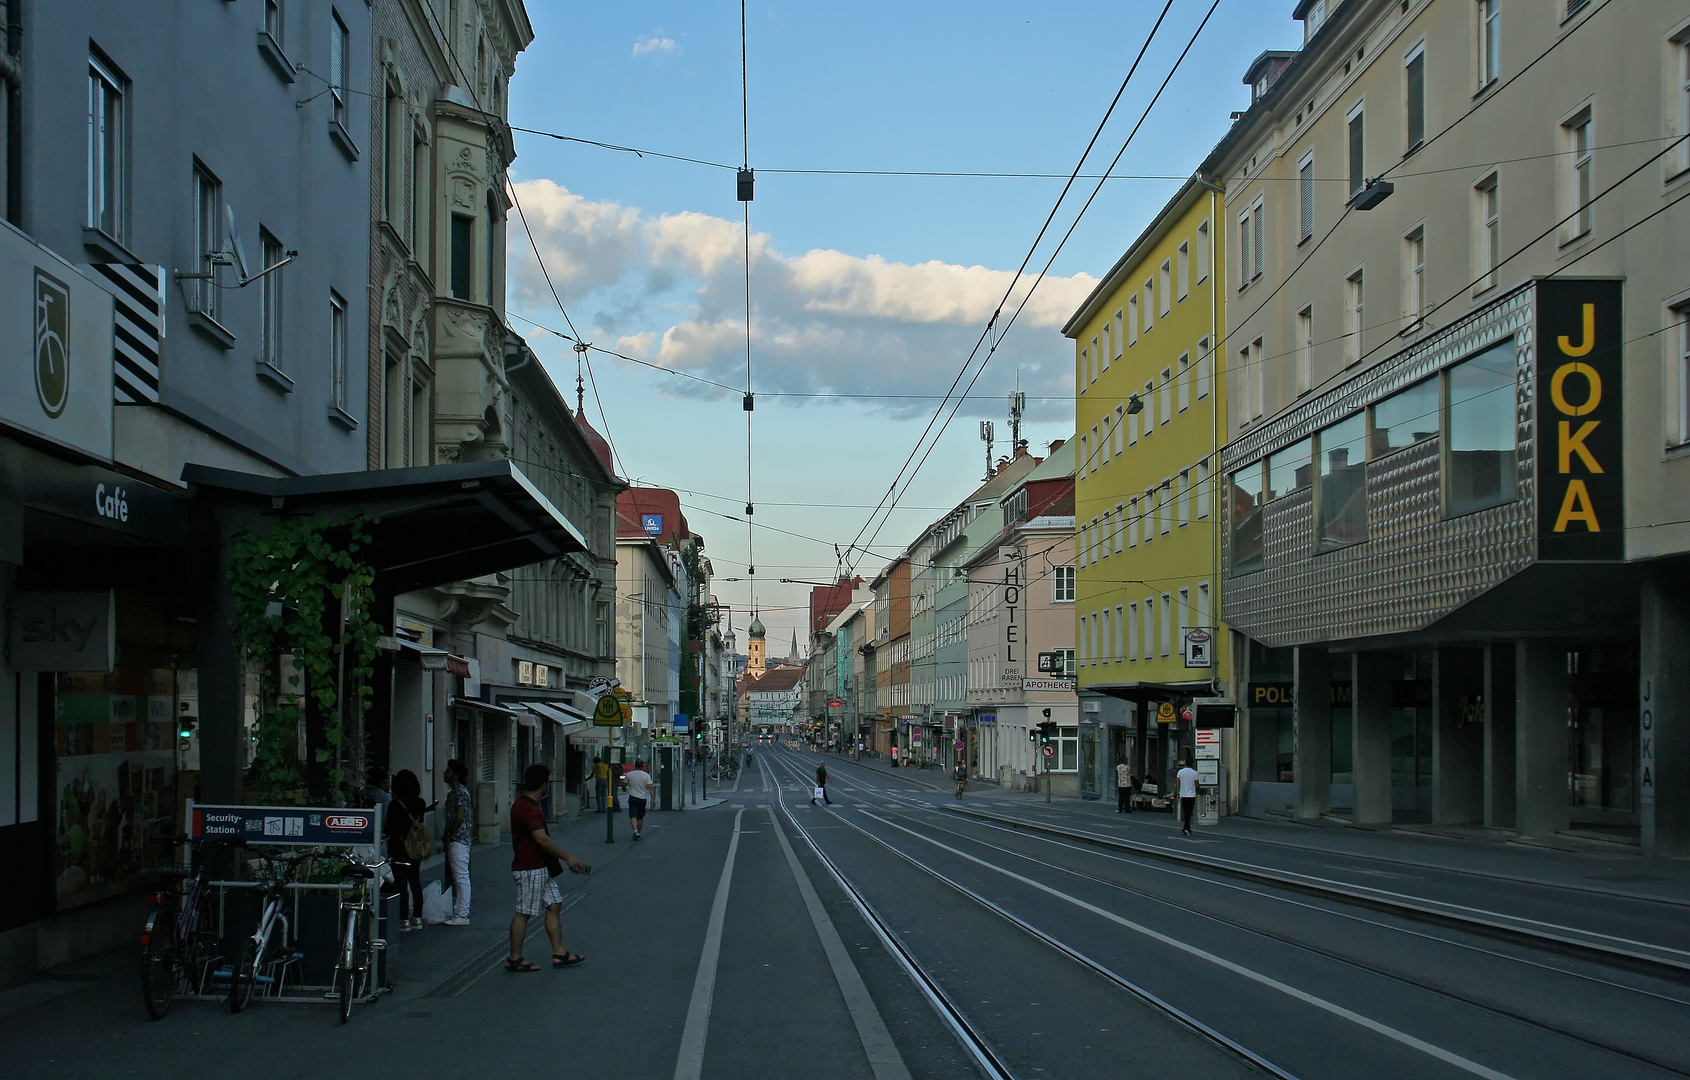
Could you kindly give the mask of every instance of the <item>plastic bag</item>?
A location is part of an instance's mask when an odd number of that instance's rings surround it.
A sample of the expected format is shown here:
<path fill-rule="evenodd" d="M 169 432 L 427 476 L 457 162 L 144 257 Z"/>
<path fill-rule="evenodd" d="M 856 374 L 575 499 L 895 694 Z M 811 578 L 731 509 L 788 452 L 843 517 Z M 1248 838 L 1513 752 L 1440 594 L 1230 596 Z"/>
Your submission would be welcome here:
<path fill-rule="evenodd" d="M 426 885 L 423 892 L 422 919 L 425 924 L 436 925 L 443 923 L 452 916 L 452 899 L 439 880 Z"/>

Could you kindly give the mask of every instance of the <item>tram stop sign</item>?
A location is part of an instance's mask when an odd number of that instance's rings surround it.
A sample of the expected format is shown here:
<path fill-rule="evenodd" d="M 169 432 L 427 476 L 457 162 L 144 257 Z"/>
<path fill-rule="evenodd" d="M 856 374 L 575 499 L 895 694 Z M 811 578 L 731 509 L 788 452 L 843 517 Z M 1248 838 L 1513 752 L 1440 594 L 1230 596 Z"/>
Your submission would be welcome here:
<path fill-rule="evenodd" d="M 1158 723 L 1174 723 L 1177 719 L 1177 712 L 1174 703 L 1170 701 L 1162 701 L 1157 708 L 1156 719 Z"/>
<path fill-rule="evenodd" d="M 624 723 L 624 707 L 618 698 L 608 693 L 599 698 L 594 708 L 593 721 L 595 726 L 619 727 Z"/>

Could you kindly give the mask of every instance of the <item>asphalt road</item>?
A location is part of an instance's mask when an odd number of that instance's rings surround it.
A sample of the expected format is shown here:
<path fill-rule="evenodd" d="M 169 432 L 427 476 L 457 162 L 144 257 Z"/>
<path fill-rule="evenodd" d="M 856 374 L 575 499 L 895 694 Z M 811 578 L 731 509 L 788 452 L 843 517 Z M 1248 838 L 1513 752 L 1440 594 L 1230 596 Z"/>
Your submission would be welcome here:
<path fill-rule="evenodd" d="M 1192 1076 L 1590 1078 L 1690 1075 L 1690 987 L 1664 978 L 1158 859 L 1028 832 L 955 813 L 956 800 L 921 781 L 827 756 L 832 807 L 809 804 L 816 755 L 763 749 L 718 806 L 651 817 L 644 841 L 604 846 L 602 824 L 590 820 L 553 833 L 598 869 L 568 883 L 565 942 L 591 958 L 580 968 L 515 975 L 500 970 L 500 940 L 511 893 L 498 849 L 477 850 L 477 914 L 469 930 L 429 929 L 406 940 L 395 991 L 337 1026 L 332 1005 L 260 1001 L 237 1017 L 217 1002 L 182 1002 L 163 1022 L 148 1022 L 140 1007 L 135 957 L 122 953 L 65 969 L 31 993 L 0 995 L 0 1077 L 320 1077 L 326 1073 L 591 1075 L 608 1078 L 907 1078 Z M 1049 814 L 1078 829 L 1193 850 L 1674 948 L 1686 940 L 1683 907 L 1422 866 L 1217 835 L 1177 838 L 1160 817 L 1113 821 Z M 961 804 L 1039 821 L 1046 812 L 1028 802 L 967 796 Z M 543 936 L 527 952 L 543 961 Z"/>

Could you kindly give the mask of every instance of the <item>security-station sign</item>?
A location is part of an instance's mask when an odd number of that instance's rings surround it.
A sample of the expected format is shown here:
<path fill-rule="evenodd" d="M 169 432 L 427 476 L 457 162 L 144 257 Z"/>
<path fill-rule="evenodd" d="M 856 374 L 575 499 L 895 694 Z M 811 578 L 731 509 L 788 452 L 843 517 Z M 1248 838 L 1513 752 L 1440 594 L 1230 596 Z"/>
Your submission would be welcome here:
<path fill-rule="evenodd" d="M 1208 668 L 1213 666 L 1213 635 L 1210 628 L 1200 627 L 1191 627 L 1184 631 L 1184 667 L 1189 668 Z"/>
<path fill-rule="evenodd" d="M 188 801 L 189 836 L 210 840 L 241 841 L 248 845 L 314 845 L 373 846 L 378 840 L 379 812 L 373 809 L 284 806 L 208 805 Z"/>
<path fill-rule="evenodd" d="M 1220 758 L 1220 731 L 1216 729 L 1200 729 L 1196 729 L 1194 747 L 1196 760 L 1215 759 Z"/>

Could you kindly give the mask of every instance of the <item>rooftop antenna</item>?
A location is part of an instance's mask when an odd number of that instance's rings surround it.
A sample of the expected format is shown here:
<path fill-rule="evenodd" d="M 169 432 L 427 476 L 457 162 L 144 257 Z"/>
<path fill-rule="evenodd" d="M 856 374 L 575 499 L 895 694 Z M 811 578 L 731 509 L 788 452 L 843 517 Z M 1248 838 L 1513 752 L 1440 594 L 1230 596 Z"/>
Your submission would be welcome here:
<path fill-rule="evenodd" d="M 979 428 L 979 436 L 985 444 L 986 469 L 985 480 L 991 480 L 994 474 L 993 443 L 995 430 L 993 422 L 988 420 L 981 420 Z"/>
<path fill-rule="evenodd" d="M 250 273 L 232 205 L 225 203 L 225 237 L 219 250 L 201 253 L 201 265 L 210 268 L 197 272 L 174 271 L 175 280 L 207 280 L 215 282 L 217 266 L 228 266 L 235 269 L 239 278 L 237 287 L 244 288 L 295 260 L 300 253 L 296 250 L 287 250 L 279 261 L 254 273 Z"/>
<path fill-rule="evenodd" d="M 1012 456 L 1018 456 L 1020 452 L 1026 448 L 1026 444 L 1021 437 L 1021 420 L 1025 408 L 1026 394 L 1018 389 L 1008 395 L 1009 414 L 1012 437 Z"/>

